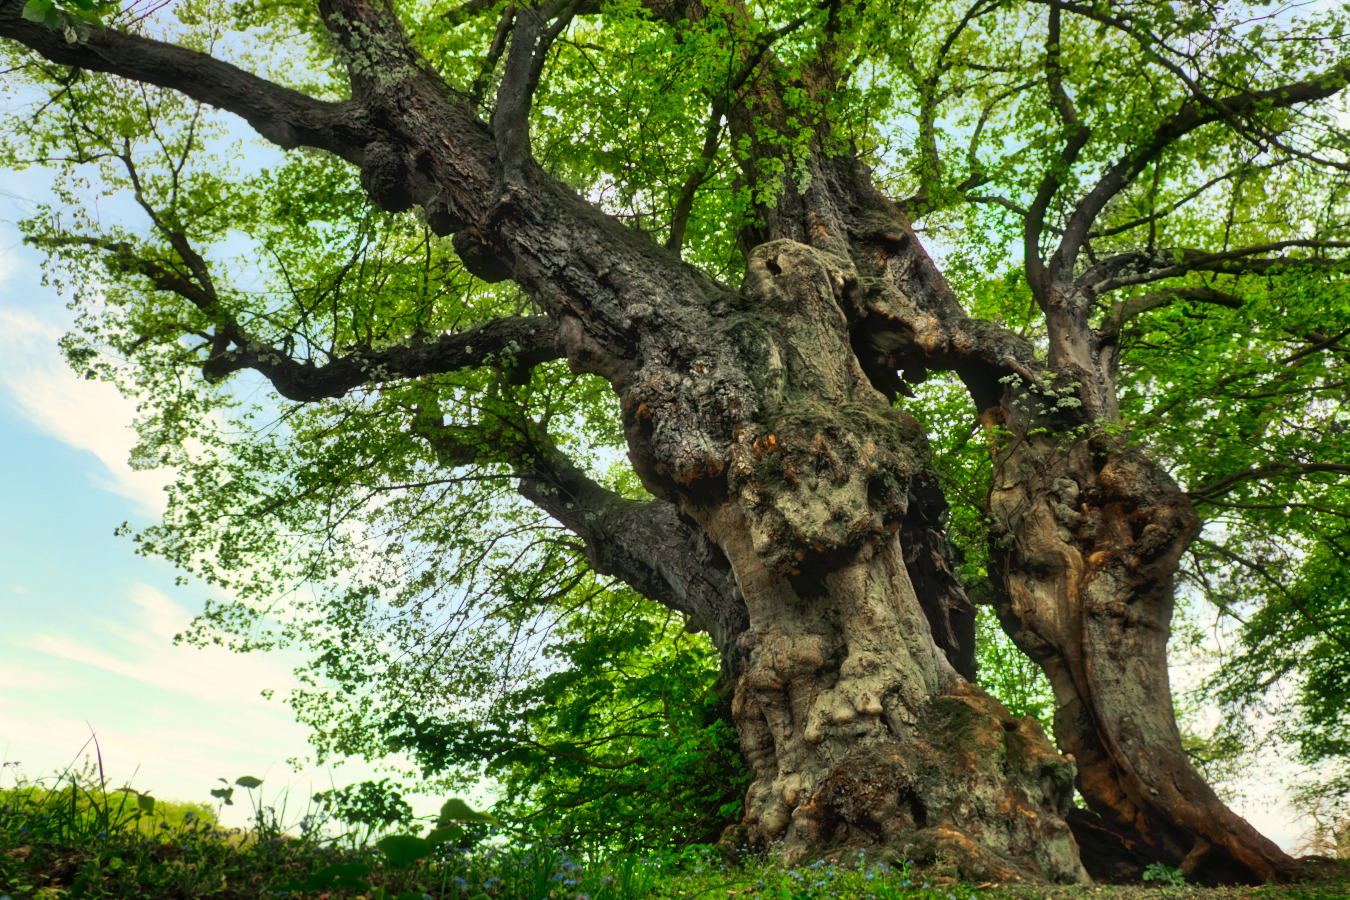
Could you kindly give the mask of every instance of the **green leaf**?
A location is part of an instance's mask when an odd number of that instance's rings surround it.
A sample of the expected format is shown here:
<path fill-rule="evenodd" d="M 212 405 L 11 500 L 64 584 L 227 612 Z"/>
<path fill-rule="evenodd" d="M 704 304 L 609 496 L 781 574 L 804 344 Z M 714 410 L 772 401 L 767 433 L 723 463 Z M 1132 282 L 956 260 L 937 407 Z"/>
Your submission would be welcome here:
<path fill-rule="evenodd" d="M 460 799 L 453 798 L 448 800 L 442 805 L 437 822 L 438 828 L 453 822 L 472 822 L 499 825 L 500 821 L 493 815 L 475 811 Z"/>
<path fill-rule="evenodd" d="M 410 835 L 391 835 L 380 840 L 376 846 L 384 853 L 393 867 L 405 867 L 430 854 L 434 848 L 432 844 L 425 839 Z"/>
<path fill-rule="evenodd" d="M 28 0 L 21 12 L 21 18 L 40 23 L 44 23 L 54 8 L 54 0 Z"/>
<path fill-rule="evenodd" d="M 249 789 L 254 789 L 262 785 L 263 781 L 255 777 L 246 775 L 239 778 L 235 781 L 236 785 Z"/>
<path fill-rule="evenodd" d="M 448 824 L 436 828 L 427 835 L 425 839 L 430 846 L 437 846 L 447 843 L 458 842 L 467 835 L 467 831 L 463 828 L 453 824 Z"/>

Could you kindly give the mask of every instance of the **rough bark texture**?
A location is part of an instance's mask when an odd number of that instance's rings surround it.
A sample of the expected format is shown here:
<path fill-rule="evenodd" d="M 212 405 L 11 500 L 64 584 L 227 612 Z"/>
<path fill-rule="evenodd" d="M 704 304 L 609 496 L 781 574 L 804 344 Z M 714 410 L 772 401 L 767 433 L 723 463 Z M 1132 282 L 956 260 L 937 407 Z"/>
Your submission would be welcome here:
<path fill-rule="evenodd" d="M 1169 862 L 1204 880 L 1262 880 L 1288 873 L 1291 861 L 1223 807 L 1185 761 L 1170 706 L 1165 648 L 1177 557 L 1195 529 L 1195 515 L 1164 472 L 1107 436 L 1115 417 L 1112 352 L 1103 352 L 1087 323 L 1088 302 L 1034 282 L 1052 332 L 1051 352 L 1044 366 L 1027 342 L 992 324 L 968 318 L 897 208 L 872 186 L 870 173 L 829 136 L 793 150 L 804 188 L 785 180 L 775 200 L 741 236 L 748 276 L 738 291 L 681 262 L 677 254 L 624 227 L 551 177 L 529 155 L 528 102 L 553 28 L 547 15 L 514 33 L 491 126 L 446 88 L 403 36 L 389 5 L 368 0 L 327 0 L 319 5 L 334 38 L 350 61 L 352 100 L 323 104 L 197 53 L 104 29 L 80 44 L 20 18 L 23 0 L 0 0 L 0 33 L 58 61 L 167 86 L 239 114 L 286 148 L 303 144 L 334 152 L 357 165 L 373 201 L 390 211 L 420 205 L 436 233 L 448 234 L 467 270 L 488 281 L 514 280 L 548 316 L 487 327 L 482 334 L 358 352 L 327 366 L 303 366 L 274 347 L 264 353 L 209 295 L 178 292 L 223 323 L 206 370 L 257 369 L 297 400 L 341 394 L 364 371 L 373 379 L 486 364 L 492 348 L 515 344 L 519 366 L 564 356 L 574 369 L 607 378 L 620 400 L 630 460 L 657 501 L 637 505 L 600 489 L 576 468 L 546 454 L 516 459 L 521 492 L 585 539 L 596 568 L 705 623 L 735 684 L 731 710 L 755 778 L 746 800 L 744 831 L 756 843 L 781 841 L 790 859 L 844 845 L 913 846 L 948 855 L 966 876 L 1081 881 L 1087 879 L 1068 822 L 1091 851 L 1089 868 L 1100 876 L 1135 875 L 1145 862 Z M 999 613 L 1011 635 L 1050 674 L 1060 747 L 1076 759 L 1079 786 L 1097 818 L 1070 812 L 1073 761 L 1059 755 L 1032 719 L 1016 720 L 974 684 L 973 616 L 941 534 L 945 504 L 930 473 L 922 428 L 892 405 L 901 376 L 918 381 L 928 369 L 958 372 L 989 427 L 1010 434 L 998 446 L 990 513 Z M 771 65 L 746 41 L 746 88 L 722 106 L 737 138 L 745 138 L 747 178 L 758 160 L 783 154 L 753 124 L 784 116 Z M 652 6 L 671 21 L 705 13 L 694 3 Z M 810 90 L 828 87 L 834 76 L 824 67 L 802 76 Z M 1157 140 L 1184 134 L 1203 116 L 1179 117 Z M 1039 223 L 1028 229 L 1029 256 L 1039 255 Z M 1045 211 L 1059 184 L 1050 175 L 1042 190 Z"/>
<path fill-rule="evenodd" d="M 1031 720 L 1019 721 L 960 675 L 934 637 L 931 617 L 955 640 L 946 604 L 925 610 L 914 590 L 900 536 L 913 504 L 911 554 L 932 583 L 940 580 L 920 515 L 936 505 L 931 497 L 912 499 L 927 450 L 918 424 L 894 409 L 868 380 L 852 350 L 841 300 L 851 280 L 839 259 L 793 241 L 762 244 L 751 256 L 746 291 L 757 309 L 773 311 L 758 385 L 765 412 L 741 429 L 730 449 L 727 496 L 687 506 L 727 555 L 746 603 L 750 625 L 740 639 L 748 656 L 731 709 L 756 778 L 748 793 L 745 823 L 752 843 L 782 842 L 789 858 L 840 845 L 899 846 L 911 843 L 950 857 L 971 878 L 1081 880 L 1084 876 L 1063 817 L 1070 805 L 1072 771 Z"/>
<path fill-rule="evenodd" d="M 1117 440 L 1101 435 L 1083 438 L 1026 435 L 1028 420 L 1045 421 L 1024 411 L 1038 399 L 1023 393 L 1015 402 L 988 415 L 1013 431 L 997 461 L 990 502 L 997 611 L 1008 633 L 1047 673 L 1056 696 L 1055 729 L 1061 749 L 1076 761 L 1080 790 L 1091 806 L 1070 819 L 1084 848 L 1084 862 L 1095 877 L 1111 880 L 1136 879 L 1148 863 L 1161 860 L 1201 883 L 1262 882 L 1279 878 L 1291 869 L 1289 857 L 1226 807 L 1190 765 L 1175 720 L 1165 651 L 1173 608 L 1173 578 L 1180 554 L 1198 526 L 1195 511 L 1166 473 Z"/>

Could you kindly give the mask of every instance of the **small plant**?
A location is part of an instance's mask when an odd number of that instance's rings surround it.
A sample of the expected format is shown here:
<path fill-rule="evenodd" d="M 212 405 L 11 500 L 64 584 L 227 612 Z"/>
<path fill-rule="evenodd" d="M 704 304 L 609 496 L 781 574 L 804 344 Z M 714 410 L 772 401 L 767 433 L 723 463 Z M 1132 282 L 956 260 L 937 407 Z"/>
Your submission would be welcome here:
<path fill-rule="evenodd" d="M 1183 885 L 1187 881 L 1181 870 L 1160 862 L 1155 862 L 1150 864 L 1143 870 L 1142 879 L 1147 882 L 1156 882 L 1167 885 Z"/>

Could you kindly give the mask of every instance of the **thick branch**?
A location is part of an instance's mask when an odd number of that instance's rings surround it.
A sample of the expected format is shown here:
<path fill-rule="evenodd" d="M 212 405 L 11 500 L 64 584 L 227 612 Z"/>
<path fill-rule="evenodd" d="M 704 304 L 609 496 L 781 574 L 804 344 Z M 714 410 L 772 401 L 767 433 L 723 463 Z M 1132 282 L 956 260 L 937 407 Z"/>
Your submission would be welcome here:
<path fill-rule="evenodd" d="M 675 506 L 664 501 L 632 501 L 595 483 L 580 468 L 556 451 L 543 451 L 523 467 L 519 488 L 520 493 L 585 540 L 594 570 L 617 578 L 647 597 L 699 621 L 707 629 L 725 664 L 739 655 L 735 640 L 748 626 L 748 614 L 725 557 L 701 529 L 681 518 Z"/>
<path fill-rule="evenodd" d="M 250 344 L 212 357 L 202 367 L 209 378 L 220 378 L 239 370 L 252 369 L 265 376 L 282 396 L 294 401 L 308 402 L 341 395 L 361 385 L 425 376 L 481 366 L 528 371 L 531 366 L 564 356 L 556 344 L 557 329 L 546 316 L 498 318 L 458 333 L 378 349 L 356 348 L 324 365 L 300 362 L 281 354 L 270 345 Z"/>
<path fill-rule="evenodd" d="M 55 63 L 113 74 L 181 92 L 194 99 L 241 116 L 264 138 L 284 148 L 307 146 L 325 149 L 353 162 L 360 158 L 360 149 L 375 135 L 356 104 L 349 102 L 327 103 L 271 82 L 200 52 L 111 29 L 92 29 L 85 40 L 71 44 L 61 32 L 20 17 L 26 0 L 0 0 L 0 37 L 16 40 Z"/>
<path fill-rule="evenodd" d="M 1024 254 L 1028 283 L 1038 304 L 1044 309 L 1048 299 L 1045 279 L 1047 269 L 1041 258 L 1040 239 L 1045 227 L 1045 216 L 1066 175 L 1091 137 L 1091 129 L 1080 121 L 1077 111 L 1062 84 L 1060 9 L 1059 3 L 1051 3 L 1046 40 L 1046 74 L 1051 104 L 1055 109 L 1066 131 L 1065 143 L 1056 166 L 1043 176 L 1028 211 L 1024 233 Z M 1056 264 L 1052 264 L 1049 271 L 1052 276 L 1056 273 Z"/>
<path fill-rule="evenodd" d="M 1350 475 L 1350 465 L 1322 463 L 1306 463 L 1276 462 L 1259 466 L 1229 475 L 1208 484 L 1189 491 L 1188 496 L 1195 502 L 1207 502 L 1227 493 L 1243 483 L 1258 480 L 1301 478 L 1315 473 L 1328 473 L 1340 475 Z"/>
<path fill-rule="evenodd" d="M 1181 301 L 1186 301 L 1211 304 L 1239 310 L 1245 304 L 1241 299 L 1231 294 L 1206 287 L 1183 287 L 1148 293 L 1144 295 L 1126 298 L 1115 303 L 1103 324 L 1103 330 L 1118 333 L 1121 327 L 1139 315 Z"/>
<path fill-rule="evenodd" d="M 553 42 L 571 21 L 573 5 L 567 0 L 552 0 L 538 6 L 526 6 L 516 11 L 504 71 L 496 93 L 496 104 L 491 123 L 502 168 L 508 179 L 519 179 L 521 163 L 531 158 L 529 115 L 534 95 L 548 54 Z M 545 25 L 556 15 L 558 20 L 545 29 Z"/>

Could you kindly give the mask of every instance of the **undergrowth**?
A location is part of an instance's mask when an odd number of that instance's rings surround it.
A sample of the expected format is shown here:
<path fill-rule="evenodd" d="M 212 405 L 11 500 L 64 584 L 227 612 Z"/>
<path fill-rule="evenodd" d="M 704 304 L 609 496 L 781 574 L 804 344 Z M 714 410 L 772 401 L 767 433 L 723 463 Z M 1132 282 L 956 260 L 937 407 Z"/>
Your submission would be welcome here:
<path fill-rule="evenodd" d="M 217 804 L 229 804 L 242 787 L 253 810 L 248 831 L 221 828 L 215 807 L 205 803 L 166 803 L 129 787 L 110 789 L 97 759 L 46 780 L 25 780 L 12 768 L 15 786 L 0 790 L 0 900 L 186 900 L 190 898 L 269 900 L 719 900 L 969 900 L 1000 894 L 1009 899 L 1094 897 L 1229 900 L 1278 896 L 1282 900 L 1350 896 L 1345 876 L 1318 887 L 1204 890 L 1169 880 L 1163 886 L 1126 888 L 1048 888 L 961 884 L 907 861 L 886 865 L 859 854 L 828 858 L 797 868 L 784 867 L 774 855 L 750 856 L 730 866 L 713 846 L 693 846 L 677 852 L 575 856 L 542 837 L 520 833 L 455 799 L 447 802 L 434 822 L 413 822 L 408 806 L 367 782 L 361 789 L 318 793 L 300 809 L 289 809 L 285 792 L 265 803 L 260 779 L 245 776 L 209 791 Z"/>

